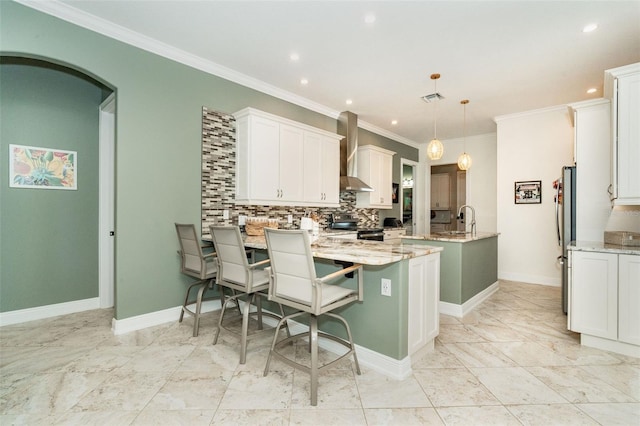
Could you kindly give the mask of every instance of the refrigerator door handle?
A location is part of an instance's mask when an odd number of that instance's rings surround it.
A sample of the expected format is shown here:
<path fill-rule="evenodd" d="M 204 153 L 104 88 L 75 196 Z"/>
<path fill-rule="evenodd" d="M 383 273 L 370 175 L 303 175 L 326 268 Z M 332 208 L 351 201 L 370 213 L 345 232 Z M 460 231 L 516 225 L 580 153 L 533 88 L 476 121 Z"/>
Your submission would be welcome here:
<path fill-rule="evenodd" d="M 560 179 L 556 189 L 555 205 L 556 227 L 557 232 L 558 246 L 562 246 L 561 237 L 560 225 L 559 216 L 559 200 L 561 188 L 561 179 Z"/>

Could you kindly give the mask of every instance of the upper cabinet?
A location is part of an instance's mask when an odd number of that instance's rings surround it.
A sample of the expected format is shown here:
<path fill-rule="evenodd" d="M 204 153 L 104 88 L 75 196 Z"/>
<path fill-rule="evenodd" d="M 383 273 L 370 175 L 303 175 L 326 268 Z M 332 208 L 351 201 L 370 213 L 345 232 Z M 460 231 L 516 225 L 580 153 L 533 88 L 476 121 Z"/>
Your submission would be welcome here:
<path fill-rule="evenodd" d="M 369 185 L 374 190 L 371 192 L 361 192 L 357 193 L 356 206 L 360 208 L 392 209 L 392 174 L 393 158 L 394 152 L 372 145 L 366 145 L 358 148 L 357 155 L 357 177 Z"/>
<path fill-rule="evenodd" d="M 243 204 L 313 206 L 339 206 L 339 143 L 341 136 L 251 108 L 247 108 L 234 114 L 236 121 L 236 202 Z"/>
<path fill-rule="evenodd" d="M 613 139 L 612 171 L 613 195 L 616 204 L 625 205 L 640 205 L 640 155 L 640 105 L 640 62 L 626 66 L 605 71 L 605 93 L 612 101 L 612 119 Z"/>
<path fill-rule="evenodd" d="M 430 190 L 431 206 L 431 210 L 446 210 L 450 209 L 450 178 L 449 173 L 435 173 L 431 175 L 431 192 Z"/>
<path fill-rule="evenodd" d="M 304 157 L 304 179 L 303 183 L 304 201 L 309 203 L 313 203 L 319 205 L 331 205 L 339 202 L 339 179 L 340 169 L 339 165 L 340 147 L 340 140 L 317 133 L 305 132 L 303 145 Z"/>

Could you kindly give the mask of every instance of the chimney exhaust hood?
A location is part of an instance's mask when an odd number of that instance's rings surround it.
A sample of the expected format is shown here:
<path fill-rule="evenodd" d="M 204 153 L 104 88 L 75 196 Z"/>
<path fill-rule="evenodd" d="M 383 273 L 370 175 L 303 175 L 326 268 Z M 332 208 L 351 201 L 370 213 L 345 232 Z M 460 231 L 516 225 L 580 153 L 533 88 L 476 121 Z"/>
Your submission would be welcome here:
<path fill-rule="evenodd" d="M 357 158 L 358 138 L 357 115 L 351 112 L 346 111 L 341 113 L 338 119 L 338 127 L 337 125 L 338 134 L 344 136 L 340 144 L 340 191 L 371 192 L 373 189 L 357 177 Z"/>

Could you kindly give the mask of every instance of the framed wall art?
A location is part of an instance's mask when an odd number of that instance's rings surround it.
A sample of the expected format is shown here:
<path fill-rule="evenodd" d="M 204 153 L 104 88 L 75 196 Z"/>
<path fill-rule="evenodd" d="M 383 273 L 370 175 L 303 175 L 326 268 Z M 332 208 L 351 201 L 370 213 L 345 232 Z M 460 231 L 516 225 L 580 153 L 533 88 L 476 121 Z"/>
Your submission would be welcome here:
<path fill-rule="evenodd" d="M 11 144 L 9 148 L 9 157 L 10 187 L 17 188 L 77 190 L 77 152 L 64 150 Z"/>
<path fill-rule="evenodd" d="M 541 203 L 541 181 L 540 180 L 536 181 L 519 181 L 515 182 L 515 198 L 515 204 L 537 204 Z"/>

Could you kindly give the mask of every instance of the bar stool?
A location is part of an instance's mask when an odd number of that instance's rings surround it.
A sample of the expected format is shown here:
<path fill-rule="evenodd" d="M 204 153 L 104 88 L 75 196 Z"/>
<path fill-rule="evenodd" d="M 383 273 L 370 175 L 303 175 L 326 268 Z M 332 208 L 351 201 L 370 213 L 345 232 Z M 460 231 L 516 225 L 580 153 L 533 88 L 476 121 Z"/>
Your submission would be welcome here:
<path fill-rule="evenodd" d="M 269 280 L 267 271 L 260 269 L 269 264 L 269 259 L 249 264 L 240 231 L 237 226 L 215 226 L 211 225 L 210 230 L 217 256 L 218 265 L 217 284 L 221 286 L 229 288 L 238 293 L 225 299 L 219 319 L 218 327 L 215 333 L 213 344 L 216 345 L 221 329 L 231 332 L 234 331 L 223 326 L 223 322 L 228 302 L 234 302 L 239 305 L 239 298 L 244 297 L 244 305 L 242 309 L 242 326 L 240 336 L 241 345 L 240 352 L 240 364 L 245 364 L 246 358 L 247 341 L 249 337 L 248 330 L 250 315 L 257 316 L 258 330 L 263 330 L 263 315 L 279 321 L 284 315 L 282 308 L 279 304 L 280 315 L 262 310 L 261 297 L 266 298 Z M 258 310 L 252 313 L 250 307 L 254 301 Z"/>
<path fill-rule="evenodd" d="M 199 332 L 199 324 L 201 316 L 201 308 L 203 300 L 211 300 L 218 297 L 203 298 L 205 291 L 212 288 L 217 274 L 217 264 L 215 258 L 215 253 L 203 254 L 196 231 L 194 224 L 183 224 L 175 223 L 175 227 L 177 232 L 180 248 L 178 252 L 181 257 L 181 273 L 199 280 L 189 286 L 186 293 L 185 300 L 182 306 L 179 321 L 181 324 L 185 313 L 194 317 L 193 337 L 197 337 Z M 188 299 L 193 287 L 199 287 L 196 298 L 192 300 Z M 221 304 L 224 296 L 220 287 L 220 294 Z M 193 310 L 188 307 L 195 304 L 195 308 Z"/>
<path fill-rule="evenodd" d="M 353 355 L 357 374 L 361 374 L 349 325 L 345 319 L 331 311 L 337 308 L 363 299 L 362 265 L 356 264 L 320 278 L 316 274 L 308 232 L 304 230 L 288 230 L 264 229 L 271 264 L 268 296 L 270 300 L 298 310 L 298 311 L 281 319 L 276 327 L 274 337 L 264 371 L 264 377 L 269 373 L 271 357 L 274 356 L 286 363 L 310 374 L 310 398 L 312 407 L 317 405 L 318 374 L 320 370 L 327 368 L 344 358 Z M 311 354 L 311 363 L 310 367 L 288 358 L 277 350 L 293 340 L 308 335 Z M 318 366 L 318 338 L 327 338 L 343 345 L 349 350 L 345 353 L 327 364 Z M 289 320 L 306 314 L 310 315 L 309 331 L 285 338 L 278 342 L 278 332 L 281 326 Z M 348 341 L 318 330 L 317 321 L 322 314 L 343 322 L 348 337 Z M 356 290 L 327 282 L 353 272 L 357 272 L 357 286 Z"/>

